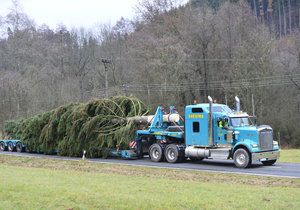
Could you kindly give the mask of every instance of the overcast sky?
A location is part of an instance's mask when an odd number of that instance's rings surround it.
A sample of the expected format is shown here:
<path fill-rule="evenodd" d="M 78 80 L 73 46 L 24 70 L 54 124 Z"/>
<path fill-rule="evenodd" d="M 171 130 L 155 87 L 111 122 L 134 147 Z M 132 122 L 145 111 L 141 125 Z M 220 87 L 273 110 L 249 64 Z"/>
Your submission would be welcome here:
<path fill-rule="evenodd" d="M 30 18 L 34 19 L 37 24 L 40 25 L 44 23 L 52 28 L 56 28 L 57 24 L 63 24 L 70 28 L 74 26 L 77 27 L 82 27 L 89 28 L 93 26 L 97 23 L 109 23 L 113 24 L 122 17 L 129 18 L 133 18 L 135 12 L 134 8 L 138 1 L 139 0 L 19 0 L 20 4 L 24 10 L 24 11 Z M 12 5 L 11 0 L 0 0 L 0 16 L 5 16 L 8 12 Z"/>

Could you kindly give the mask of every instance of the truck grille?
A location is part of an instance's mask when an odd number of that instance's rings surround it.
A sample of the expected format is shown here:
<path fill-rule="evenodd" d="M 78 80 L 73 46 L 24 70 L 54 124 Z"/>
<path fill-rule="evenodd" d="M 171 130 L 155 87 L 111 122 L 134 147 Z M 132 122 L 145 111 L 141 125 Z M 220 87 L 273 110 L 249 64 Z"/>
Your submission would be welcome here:
<path fill-rule="evenodd" d="M 272 130 L 268 129 L 264 129 L 259 132 L 259 145 L 261 150 L 272 150 L 273 148 L 273 134 Z"/>

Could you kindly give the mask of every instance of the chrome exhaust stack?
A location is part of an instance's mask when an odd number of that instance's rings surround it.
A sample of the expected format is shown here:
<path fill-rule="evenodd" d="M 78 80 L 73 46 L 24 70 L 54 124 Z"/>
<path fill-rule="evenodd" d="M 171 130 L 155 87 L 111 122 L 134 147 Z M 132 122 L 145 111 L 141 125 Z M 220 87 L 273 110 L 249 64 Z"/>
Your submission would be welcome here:
<path fill-rule="evenodd" d="M 236 95 L 235 97 L 236 107 L 236 111 L 239 112 L 240 110 L 240 100 Z"/>
<path fill-rule="evenodd" d="M 213 100 L 210 95 L 209 97 L 208 95 L 209 105 L 209 135 L 208 144 L 211 146 L 213 146 L 213 129 L 212 114 L 212 108 Z"/>

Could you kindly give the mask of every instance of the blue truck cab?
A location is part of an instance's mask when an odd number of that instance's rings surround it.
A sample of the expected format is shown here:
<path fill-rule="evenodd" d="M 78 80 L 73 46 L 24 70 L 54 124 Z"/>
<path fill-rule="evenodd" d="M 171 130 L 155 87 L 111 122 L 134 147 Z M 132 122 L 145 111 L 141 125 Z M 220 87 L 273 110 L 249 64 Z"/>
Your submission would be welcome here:
<path fill-rule="evenodd" d="M 235 111 L 231 110 L 227 105 L 212 103 L 205 103 L 186 106 L 185 111 L 185 138 L 186 148 L 190 148 L 190 150 L 198 150 L 198 153 L 203 155 L 198 155 L 199 158 L 220 158 L 233 159 L 237 167 L 244 168 L 250 166 L 252 162 L 260 161 L 265 165 L 273 165 L 279 157 L 279 147 L 278 142 L 273 140 L 273 131 L 270 126 L 266 125 L 257 126 L 252 123 L 248 114 L 239 110 Z M 190 156 L 193 157 L 196 152 L 194 151 Z"/>

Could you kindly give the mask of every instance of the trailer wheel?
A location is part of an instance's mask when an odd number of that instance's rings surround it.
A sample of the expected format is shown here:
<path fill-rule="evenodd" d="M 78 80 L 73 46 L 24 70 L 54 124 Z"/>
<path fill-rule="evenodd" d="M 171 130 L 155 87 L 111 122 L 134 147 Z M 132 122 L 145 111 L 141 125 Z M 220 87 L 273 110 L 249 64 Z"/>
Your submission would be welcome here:
<path fill-rule="evenodd" d="M 172 163 L 181 162 L 183 158 L 182 159 L 182 155 L 181 155 L 178 147 L 176 147 L 178 146 L 174 144 L 170 144 L 166 147 L 165 152 L 165 157 L 167 161 L 167 162 Z"/>
<path fill-rule="evenodd" d="M 23 147 L 21 142 L 18 142 L 16 145 L 16 151 L 20 153 L 23 152 Z"/>
<path fill-rule="evenodd" d="M 241 148 L 235 151 L 233 156 L 234 162 L 236 166 L 236 167 L 241 168 L 246 168 L 250 166 L 251 164 L 251 159 L 249 154 L 245 149 Z"/>
<path fill-rule="evenodd" d="M 13 152 L 14 151 L 14 147 L 12 142 L 9 142 L 8 145 L 8 150 L 9 152 Z"/>
<path fill-rule="evenodd" d="M 4 142 L 0 142 L 0 151 L 5 151 L 5 143 Z"/>
<path fill-rule="evenodd" d="M 160 162 L 162 161 L 164 157 L 163 153 L 163 149 L 162 148 L 159 144 L 155 143 L 156 144 L 152 144 L 149 149 L 149 154 L 152 161 L 156 162 Z"/>
<path fill-rule="evenodd" d="M 277 160 L 277 159 L 274 160 L 262 161 L 263 165 L 268 166 L 270 166 L 274 164 Z"/>

